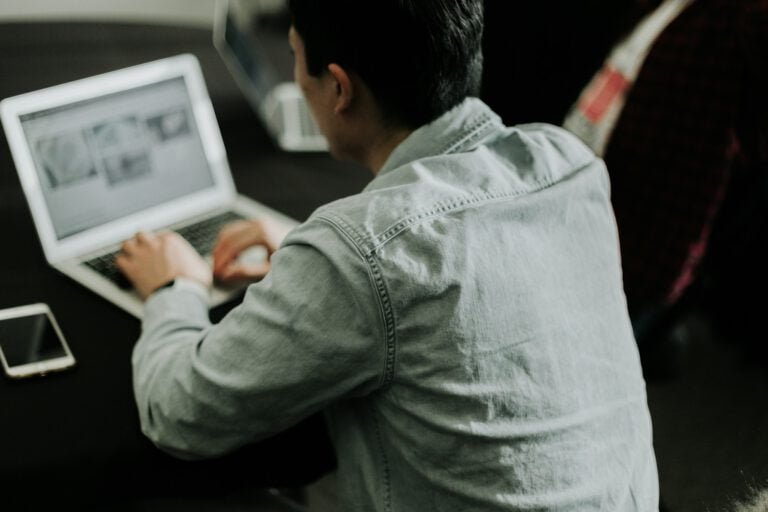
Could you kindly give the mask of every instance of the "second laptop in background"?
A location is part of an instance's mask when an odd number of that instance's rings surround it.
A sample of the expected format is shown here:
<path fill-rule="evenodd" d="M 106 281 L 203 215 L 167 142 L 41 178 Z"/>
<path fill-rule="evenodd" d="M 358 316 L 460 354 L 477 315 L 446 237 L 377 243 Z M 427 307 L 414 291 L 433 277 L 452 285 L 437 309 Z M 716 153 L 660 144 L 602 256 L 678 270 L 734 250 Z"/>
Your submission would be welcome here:
<path fill-rule="evenodd" d="M 289 68 L 281 67 L 269 56 L 273 46 L 283 49 L 287 62 L 288 50 L 287 34 L 289 29 L 281 23 L 286 14 L 282 2 L 257 3 L 253 1 L 245 2 L 238 0 L 218 0 L 213 35 L 214 44 L 238 85 L 269 132 L 280 148 L 289 151 L 324 151 L 328 149 L 328 145 L 313 119 L 300 89 L 295 82 L 291 81 Z"/>

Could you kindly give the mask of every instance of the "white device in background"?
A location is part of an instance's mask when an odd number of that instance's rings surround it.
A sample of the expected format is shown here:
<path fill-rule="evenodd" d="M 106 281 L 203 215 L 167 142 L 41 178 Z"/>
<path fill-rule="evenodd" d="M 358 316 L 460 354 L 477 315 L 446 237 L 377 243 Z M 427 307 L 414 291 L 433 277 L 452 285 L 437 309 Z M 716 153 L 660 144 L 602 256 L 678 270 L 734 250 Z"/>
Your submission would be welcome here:
<path fill-rule="evenodd" d="M 281 39 L 287 56 L 287 32 L 258 34 L 258 25 L 253 21 L 259 17 L 259 9 L 271 12 L 279 8 L 279 4 L 272 6 L 250 2 L 246 5 L 237 0 L 218 0 L 213 33 L 214 45 L 245 96 L 273 138 L 282 149 L 290 151 L 324 151 L 328 149 L 327 142 L 314 121 L 301 91 L 295 82 L 286 80 L 285 73 L 280 73 L 265 47 L 268 37 Z"/>
<path fill-rule="evenodd" d="M 74 366 L 75 360 L 49 307 L 43 303 L 29 305 L 0 310 L 0 361 L 6 374 L 12 378 L 21 378 L 63 370 Z"/>

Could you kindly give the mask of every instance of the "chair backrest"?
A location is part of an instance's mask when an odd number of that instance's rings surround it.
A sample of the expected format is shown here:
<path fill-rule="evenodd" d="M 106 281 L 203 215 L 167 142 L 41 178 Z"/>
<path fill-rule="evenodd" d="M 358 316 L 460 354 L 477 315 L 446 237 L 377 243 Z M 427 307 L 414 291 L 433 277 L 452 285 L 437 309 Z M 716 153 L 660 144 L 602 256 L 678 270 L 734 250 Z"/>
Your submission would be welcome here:
<path fill-rule="evenodd" d="M 740 100 L 742 59 L 738 42 L 739 9 L 728 9 L 723 0 L 695 2 L 670 23 L 654 43 L 628 96 L 605 153 L 612 184 L 612 197 L 620 236 L 624 270 L 625 288 L 631 309 L 651 304 L 673 304 L 692 283 L 708 246 L 713 223 L 727 190 L 734 162 L 740 152 L 735 127 Z"/>

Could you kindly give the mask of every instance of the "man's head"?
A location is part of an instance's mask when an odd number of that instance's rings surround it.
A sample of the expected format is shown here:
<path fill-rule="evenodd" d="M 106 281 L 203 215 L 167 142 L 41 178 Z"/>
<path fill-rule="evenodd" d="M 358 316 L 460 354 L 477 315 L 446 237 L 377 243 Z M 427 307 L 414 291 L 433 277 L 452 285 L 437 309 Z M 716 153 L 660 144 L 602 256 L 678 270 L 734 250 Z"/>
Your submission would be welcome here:
<path fill-rule="evenodd" d="M 482 70 L 481 42 L 483 27 L 483 0 L 288 0 L 294 28 L 302 41 L 307 74 L 316 78 L 329 72 L 329 65 L 335 64 L 347 73 L 363 82 L 378 106 L 384 121 L 392 126 L 414 129 L 433 120 L 469 96 L 478 94 Z"/>

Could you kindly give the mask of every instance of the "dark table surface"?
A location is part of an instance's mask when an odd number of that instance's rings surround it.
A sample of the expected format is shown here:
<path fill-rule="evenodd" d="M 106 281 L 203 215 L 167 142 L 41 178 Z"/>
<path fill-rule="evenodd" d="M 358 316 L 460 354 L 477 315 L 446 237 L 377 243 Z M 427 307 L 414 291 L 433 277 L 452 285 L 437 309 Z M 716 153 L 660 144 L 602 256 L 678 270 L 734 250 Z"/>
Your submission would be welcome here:
<path fill-rule="evenodd" d="M 139 321 L 47 266 L 4 136 L 0 137 L 0 308 L 39 302 L 49 303 L 78 362 L 76 369 L 44 377 L 16 381 L 0 378 L 0 496 L 15 496 L 20 500 L 61 493 L 71 497 L 95 497 L 103 494 L 214 493 L 243 484 L 277 485 L 293 479 L 298 483 L 325 468 L 329 448 L 316 438 L 322 420 L 314 418 L 278 438 L 242 450 L 218 461 L 182 462 L 160 453 L 140 432 L 131 384 L 130 354 L 141 329 Z M 190 28 L 121 24 L 81 23 L 0 23 L 0 98 L 187 51 L 199 57 L 222 131 L 238 191 L 301 221 L 321 204 L 360 191 L 372 177 L 367 171 L 352 164 L 336 162 L 326 154 L 287 154 L 276 149 L 248 106 L 212 46 L 210 30 Z M 226 306 L 211 313 L 215 320 L 225 313 Z"/>

